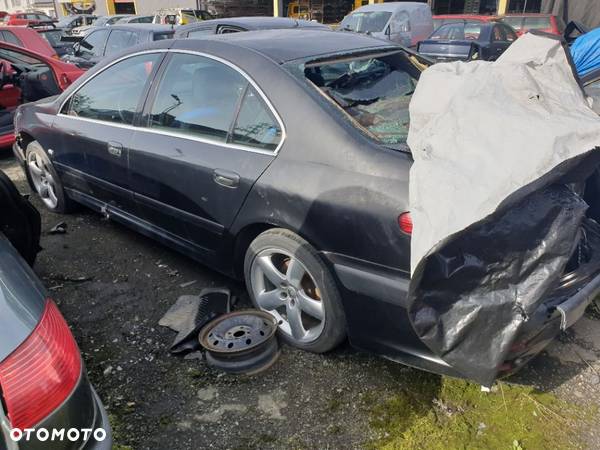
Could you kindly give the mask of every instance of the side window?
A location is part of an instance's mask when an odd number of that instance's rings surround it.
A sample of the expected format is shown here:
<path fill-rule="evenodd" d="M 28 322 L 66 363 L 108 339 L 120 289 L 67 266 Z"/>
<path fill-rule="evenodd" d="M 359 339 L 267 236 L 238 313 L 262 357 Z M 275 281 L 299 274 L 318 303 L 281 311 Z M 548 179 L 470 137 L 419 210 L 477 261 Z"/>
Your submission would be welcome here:
<path fill-rule="evenodd" d="M 88 82 L 72 96 L 66 111 L 61 112 L 74 116 L 124 124 L 132 124 L 139 105 L 142 94 L 154 67 L 158 62 L 161 55 L 154 53 L 135 56 L 115 64 L 102 72 Z"/>
<path fill-rule="evenodd" d="M 504 30 L 501 26 L 497 25 L 496 24 L 493 28 L 492 33 L 492 42 L 501 42 L 506 41 L 506 37 L 504 31 Z"/>
<path fill-rule="evenodd" d="M 516 41 L 518 37 L 516 33 L 511 29 L 510 28 L 505 26 L 503 28 L 505 32 L 507 42 L 512 42 Z"/>
<path fill-rule="evenodd" d="M 119 30 L 113 30 L 110 34 L 106 45 L 106 49 L 104 53 L 107 56 L 118 52 L 123 50 L 132 45 L 135 45 L 136 39 L 135 33 L 129 31 Z"/>
<path fill-rule="evenodd" d="M 88 59 L 92 57 L 102 55 L 104 49 L 104 45 L 108 34 L 110 30 L 106 29 L 100 29 L 102 30 L 95 31 L 91 33 L 84 39 L 80 43 L 80 56 Z"/>
<path fill-rule="evenodd" d="M 223 26 L 219 26 L 217 30 L 217 34 L 227 34 L 234 33 L 242 31 L 242 30 L 236 27 L 229 26 L 225 25 L 221 25 Z"/>
<path fill-rule="evenodd" d="M 23 46 L 22 42 L 19 40 L 15 34 L 9 31 L 3 31 L 1 32 L 0 33 L 0 40 L 1 40 L 5 42 L 19 46 Z"/>
<path fill-rule="evenodd" d="M 188 38 L 200 38 L 207 35 L 213 34 L 213 29 L 211 28 L 204 28 L 202 29 L 196 29 L 188 33 Z"/>
<path fill-rule="evenodd" d="M 202 56 L 175 53 L 172 57 L 160 83 L 155 101 L 151 109 L 150 126 L 224 142 L 226 141 L 242 95 L 247 84 L 245 78 L 236 71 L 224 64 Z"/>
<path fill-rule="evenodd" d="M 252 86 L 248 86 L 230 140 L 232 143 L 245 145 L 268 150 L 275 150 L 281 140 L 282 131 L 279 125 L 262 99 Z"/>

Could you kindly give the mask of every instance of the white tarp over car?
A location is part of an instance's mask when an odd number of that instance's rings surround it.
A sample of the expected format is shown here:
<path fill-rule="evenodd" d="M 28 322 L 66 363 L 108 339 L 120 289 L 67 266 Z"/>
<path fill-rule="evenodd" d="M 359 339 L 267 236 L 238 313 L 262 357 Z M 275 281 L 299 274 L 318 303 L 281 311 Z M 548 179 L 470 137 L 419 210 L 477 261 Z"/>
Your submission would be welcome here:
<path fill-rule="evenodd" d="M 573 73 L 572 65 L 560 41 L 528 33 L 519 39 L 495 62 L 446 63 L 434 65 L 423 72 L 411 102 L 408 143 L 414 158 L 410 176 L 410 208 L 414 227 L 411 248 L 411 286 L 409 314 L 416 332 L 429 347 L 466 376 L 482 383 L 490 383 L 520 328 L 561 275 L 577 244 L 587 205 L 566 184 L 586 178 L 581 172 L 598 162 L 596 149 L 600 144 L 600 118 L 590 107 Z"/>

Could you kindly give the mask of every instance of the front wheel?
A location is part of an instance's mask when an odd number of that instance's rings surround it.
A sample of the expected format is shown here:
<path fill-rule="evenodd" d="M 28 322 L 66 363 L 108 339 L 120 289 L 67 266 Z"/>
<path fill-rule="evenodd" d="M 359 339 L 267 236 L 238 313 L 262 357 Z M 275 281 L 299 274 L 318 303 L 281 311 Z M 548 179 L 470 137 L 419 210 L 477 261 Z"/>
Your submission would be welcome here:
<path fill-rule="evenodd" d="M 58 213 L 65 213 L 70 211 L 72 207 L 72 202 L 65 194 L 61 181 L 45 151 L 38 142 L 34 141 L 26 147 L 26 172 L 28 180 L 31 186 L 36 192 L 46 207 L 50 211 Z"/>
<path fill-rule="evenodd" d="M 314 248 L 303 239 L 291 231 L 283 229 L 271 229 L 258 236 L 251 244 L 246 253 L 244 268 L 246 284 L 254 306 L 271 314 L 278 320 L 280 337 L 290 345 L 306 350 L 318 353 L 326 352 L 334 348 L 345 338 L 346 332 L 345 318 L 338 289 L 330 272 Z"/>

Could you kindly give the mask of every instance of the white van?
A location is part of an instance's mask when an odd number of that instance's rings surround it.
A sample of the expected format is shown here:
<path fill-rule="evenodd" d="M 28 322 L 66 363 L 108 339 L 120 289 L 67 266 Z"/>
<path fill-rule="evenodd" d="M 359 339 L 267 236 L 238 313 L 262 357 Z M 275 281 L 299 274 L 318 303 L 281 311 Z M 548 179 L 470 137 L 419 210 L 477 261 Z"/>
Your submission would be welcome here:
<path fill-rule="evenodd" d="M 426 3 L 412 2 L 393 2 L 389 3 L 373 4 L 360 7 L 345 17 L 340 24 L 339 30 L 369 34 L 375 37 L 392 41 L 407 47 L 414 48 L 419 42 L 428 38 L 434 30 L 433 21 L 430 7 Z"/>

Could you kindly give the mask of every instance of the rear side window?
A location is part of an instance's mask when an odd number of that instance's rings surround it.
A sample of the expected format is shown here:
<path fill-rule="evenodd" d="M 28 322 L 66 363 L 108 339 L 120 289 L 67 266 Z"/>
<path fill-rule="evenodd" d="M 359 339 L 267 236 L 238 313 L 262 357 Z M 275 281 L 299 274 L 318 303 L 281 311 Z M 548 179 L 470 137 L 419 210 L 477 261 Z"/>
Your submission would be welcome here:
<path fill-rule="evenodd" d="M 102 72 L 92 79 L 71 97 L 64 113 L 74 116 L 122 124 L 132 124 L 143 92 L 155 65 L 159 62 L 160 54 L 145 54 L 132 57 L 115 64 Z"/>
<path fill-rule="evenodd" d="M 125 49 L 130 46 L 137 44 L 137 37 L 135 33 L 129 31 L 119 30 L 113 30 L 110 34 L 106 46 L 105 55 L 110 55 L 116 53 Z"/>
<path fill-rule="evenodd" d="M 90 58 L 94 56 L 98 56 L 102 55 L 104 49 L 105 41 L 109 32 L 109 29 L 100 29 L 102 30 L 95 31 L 91 33 L 84 39 L 80 43 L 80 51 L 81 55 L 85 58 Z"/>
<path fill-rule="evenodd" d="M 9 31 L 0 31 L 0 40 L 5 42 L 19 46 L 23 46 L 22 42 L 17 37 L 15 34 Z"/>
<path fill-rule="evenodd" d="M 156 33 L 154 34 L 153 35 L 153 39 L 154 41 L 158 41 L 167 39 L 171 39 L 173 37 L 173 33 Z"/>
<path fill-rule="evenodd" d="M 528 30 L 543 29 L 547 29 L 551 28 L 550 17 L 525 17 L 524 22 L 523 29 Z"/>
<path fill-rule="evenodd" d="M 151 110 L 150 126 L 223 142 L 227 140 L 229 132 L 247 83 L 244 77 L 227 65 L 199 55 L 173 54 L 159 86 L 157 96 Z"/>
<path fill-rule="evenodd" d="M 231 138 L 232 143 L 245 145 L 267 150 L 275 150 L 281 140 L 282 132 L 277 122 L 259 95 L 253 87 L 249 85 L 246 91 L 233 131 Z"/>

